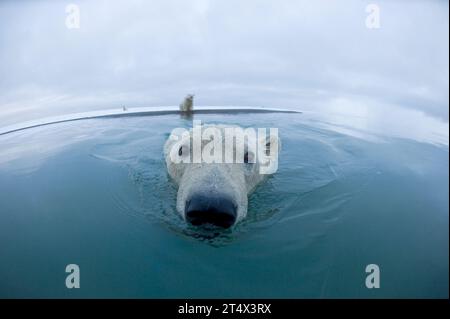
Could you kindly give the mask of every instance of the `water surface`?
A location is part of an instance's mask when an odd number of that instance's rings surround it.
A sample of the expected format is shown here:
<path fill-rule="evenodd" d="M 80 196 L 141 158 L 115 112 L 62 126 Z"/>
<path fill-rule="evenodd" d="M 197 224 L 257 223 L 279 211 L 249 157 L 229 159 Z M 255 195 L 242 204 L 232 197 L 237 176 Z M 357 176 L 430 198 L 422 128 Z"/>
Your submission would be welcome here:
<path fill-rule="evenodd" d="M 166 173 L 162 147 L 171 130 L 176 127 L 191 127 L 191 121 L 174 115 L 85 120 L 39 127 L 0 136 L 0 297 L 173 297 L 314 298 L 341 297 L 448 297 L 448 212 L 449 171 L 448 136 L 422 139 L 374 132 L 331 123 L 307 114 L 279 114 L 200 115 L 195 117 L 207 123 L 230 123 L 250 127 L 278 127 L 283 146 L 280 155 L 278 172 L 257 188 L 250 198 L 248 218 L 231 230 L 209 236 L 185 224 L 175 211 L 176 187 Z M 69 290 L 65 286 L 65 266 L 72 263 L 79 264 L 81 271 L 81 288 Z M 380 266 L 382 288 L 369 290 L 365 286 L 365 266 L 374 263 Z"/>

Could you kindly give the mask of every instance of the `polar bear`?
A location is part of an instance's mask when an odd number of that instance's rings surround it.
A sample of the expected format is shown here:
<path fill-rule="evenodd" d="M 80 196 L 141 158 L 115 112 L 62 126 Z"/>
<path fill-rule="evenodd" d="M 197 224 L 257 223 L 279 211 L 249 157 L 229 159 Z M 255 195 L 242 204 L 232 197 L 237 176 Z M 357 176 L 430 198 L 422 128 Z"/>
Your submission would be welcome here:
<path fill-rule="evenodd" d="M 248 196 L 260 182 L 277 170 L 278 166 L 278 154 L 281 145 L 278 136 L 278 130 L 271 128 L 268 137 L 264 128 L 264 135 L 261 129 L 243 128 L 232 125 L 196 125 L 194 120 L 194 127 L 189 130 L 185 129 L 174 129 L 164 145 L 164 154 L 168 173 L 178 186 L 176 209 L 185 221 L 193 225 L 211 225 L 223 228 L 230 228 L 247 216 Z"/>
<path fill-rule="evenodd" d="M 189 113 L 193 111 L 193 103 L 194 95 L 192 94 L 188 94 L 184 99 L 182 103 L 179 105 L 180 111 L 185 113 Z"/>

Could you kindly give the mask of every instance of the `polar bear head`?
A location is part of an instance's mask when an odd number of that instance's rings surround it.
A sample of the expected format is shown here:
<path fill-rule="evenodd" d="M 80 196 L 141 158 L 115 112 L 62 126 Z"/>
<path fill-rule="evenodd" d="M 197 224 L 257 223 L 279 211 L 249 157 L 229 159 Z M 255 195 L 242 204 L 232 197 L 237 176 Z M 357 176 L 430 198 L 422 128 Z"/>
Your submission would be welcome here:
<path fill-rule="evenodd" d="M 269 175 L 274 173 L 278 167 L 278 154 L 280 147 L 280 142 L 277 129 L 271 128 L 267 136 L 267 129 L 242 128 L 238 126 L 224 125 L 196 125 L 194 120 L 194 126 L 191 130 L 183 129 L 174 129 L 164 146 L 164 152 L 168 173 L 178 185 L 177 203 L 176 207 L 183 219 L 193 225 L 201 225 L 205 224 L 228 228 L 245 218 L 247 214 L 248 196 L 255 187 Z"/>

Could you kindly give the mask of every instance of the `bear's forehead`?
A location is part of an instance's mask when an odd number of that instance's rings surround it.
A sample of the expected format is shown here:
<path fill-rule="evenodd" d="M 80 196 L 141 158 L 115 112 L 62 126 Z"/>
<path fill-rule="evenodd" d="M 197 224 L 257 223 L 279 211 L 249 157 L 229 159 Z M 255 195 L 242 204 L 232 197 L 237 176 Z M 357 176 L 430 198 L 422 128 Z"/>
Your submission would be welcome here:
<path fill-rule="evenodd" d="M 256 150 L 259 147 L 258 143 L 265 141 L 260 134 L 261 134 L 258 129 L 250 128 L 244 128 L 236 125 L 218 124 L 205 124 L 189 129 L 181 129 L 172 131 L 172 134 L 178 137 L 171 139 L 167 146 L 176 142 L 181 143 L 192 149 L 199 146 L 203 149 L 206 145 L 211 146 L 220 146 L 214 143 L 219 142 L 223 148 L 229 151 L 234 150 L 243 146 L 247 149 L 252 149 Z"/>
<path fill-rule="evenodd" d="M 253 141 L 249 141 L 249 137 L 238 134 L 236 135 L 226 136 L 225 132 L 221 131 L 220 134 L 208 135 L 204 135 L 202 131 L 201 140 L 195 140 L 195 144 L 201 142 L 202 147 L 210 143 L 214 143 L 214 141 L 221 141 L 223 145 L 227 145 L 231 143 L 235 146 L 239 144 L 250 145 L 258 142 L 257 135 Z M 192 132 L 188 138 L 184 138 L 184 142 L 194 146 L 194 137 Z"/>
<path fill-rule="evenodd" d="M 202 139 L 208 141 L 208 136 L 210 140 L 214 137 L 219 137 L 223 140 L 230 135 L 234 137 L 234 139 L 246 139 L 250 136 L 254 135 L 257 139 L 258 131 L 252 128 L 244 128 L 234 125 L 202 125 L 200 130 L 196 131 L 201 133 Z M 193 138 L 194 134 L 193 128 L 189 130 L 191 140 Z"/>

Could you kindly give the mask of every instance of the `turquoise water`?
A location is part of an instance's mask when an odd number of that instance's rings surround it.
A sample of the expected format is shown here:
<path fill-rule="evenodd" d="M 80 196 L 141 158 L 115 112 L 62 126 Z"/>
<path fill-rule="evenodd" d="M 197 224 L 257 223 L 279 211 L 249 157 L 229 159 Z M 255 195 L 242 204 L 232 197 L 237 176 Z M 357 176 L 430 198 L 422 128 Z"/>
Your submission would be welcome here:
<path fill-rule="evenodd" d="M 263 114 L 215 115 L 211 114 L 196 117 L 207 123 L 230 123 L 250 127 L 278 127 L 283 147 L 279 157 L 279 171 L 258 187 L 249 199 L 248 218 L 231 230 L 210 234 L 186 225 L 175 211 L 176 188 L 166 173 L 162 147 L 173 127 L 191 127 L 191 121 L 173 115 L 87 120 L 44 126 L 0 136 L 0 297 L 174 297 L 316 298 L 339 297 L 448 297 L 449 223 L 449 154 L 447 145 L 364 132 L 352 134 L 302 114 Z M 81 289 L 67 289 L 65 267 L 69 264 L 79 264 L 81 275 Z M 373 263 L 380 266 L 380 289 L 367 289 L 365 267 Z"/>

